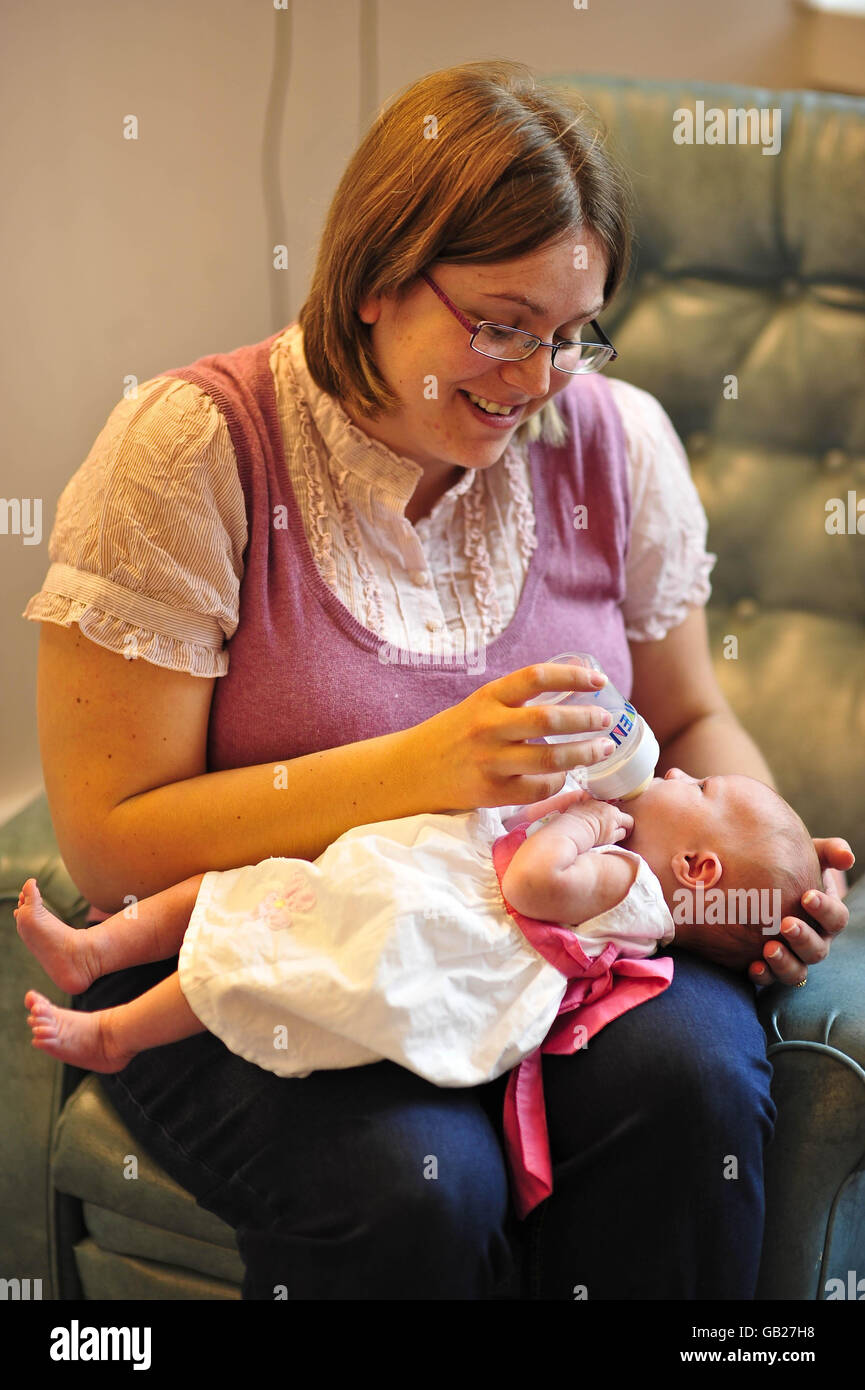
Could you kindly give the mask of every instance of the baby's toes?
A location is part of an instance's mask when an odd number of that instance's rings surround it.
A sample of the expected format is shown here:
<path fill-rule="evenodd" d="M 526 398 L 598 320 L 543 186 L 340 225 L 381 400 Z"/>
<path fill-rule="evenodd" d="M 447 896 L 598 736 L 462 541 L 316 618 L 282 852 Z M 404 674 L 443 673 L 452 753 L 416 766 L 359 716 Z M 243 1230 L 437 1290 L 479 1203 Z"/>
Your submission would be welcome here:
<path fill-rule="evenodd" d="M 53 1013 L 53 1006 L 49 1000 L 37 991 L 31 989 L 25 996 L 25 1005 L 34 1016 L 51 1016 Z"/>

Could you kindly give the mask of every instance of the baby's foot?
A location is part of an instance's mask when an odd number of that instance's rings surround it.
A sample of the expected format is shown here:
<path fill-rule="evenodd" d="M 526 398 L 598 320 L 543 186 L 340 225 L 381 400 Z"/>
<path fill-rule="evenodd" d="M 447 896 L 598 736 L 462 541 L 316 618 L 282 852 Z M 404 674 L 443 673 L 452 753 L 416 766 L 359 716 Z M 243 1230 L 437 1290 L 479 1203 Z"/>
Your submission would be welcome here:
<path fill-rule="evenodd" d="M 106 1073 L 122 1070 L 136 1054 L 119 1052 L 113 1042 L 111 1030 L 107 1025 L 106 1016 L 111 1010 L 102 1010 L 89 1013 L 78 1012 L 57 1006 L 36 991 L 31 989 L 25 996 L 25 1006 L 30 1010 L 27 1021 L 33 1033 L 32 1045 L 69 1064 L 87 1070 Z"/>
<path fill-rule="evenodd" d="M 100 972 L 91 961 L 85 932 L 71 928 L 47 910 L 42 901 L 35 878 L 29 878 L 21 890 L 18 907 L 14 910 L 19 936 L 57 986 L 70 994 L 77 994 L 87 989 Z"/>

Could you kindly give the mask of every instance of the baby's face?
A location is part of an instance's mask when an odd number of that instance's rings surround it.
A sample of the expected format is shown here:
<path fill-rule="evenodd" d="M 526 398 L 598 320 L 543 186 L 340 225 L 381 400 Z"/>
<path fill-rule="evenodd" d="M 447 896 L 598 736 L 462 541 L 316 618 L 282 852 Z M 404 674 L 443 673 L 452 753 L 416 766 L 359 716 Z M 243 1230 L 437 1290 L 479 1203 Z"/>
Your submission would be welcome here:
<path fill-rule="evenodd" d="M 733 852 L 747 844 L 753 849 L 765 839 L 765 827 L 777 816 L 778 796 L 772 789 L 752 778 L 740 775 L 718 775 L 697 779 L 674 767 L 661 778 L 655 778 L 645 792 L 621 805 L 633 817 L 634 827 L 624 846 L 644 857 L 663 883 L 667 883 L 672 859 L 677 853 L 694 854 L 710 851 L 720 854 Z"/>

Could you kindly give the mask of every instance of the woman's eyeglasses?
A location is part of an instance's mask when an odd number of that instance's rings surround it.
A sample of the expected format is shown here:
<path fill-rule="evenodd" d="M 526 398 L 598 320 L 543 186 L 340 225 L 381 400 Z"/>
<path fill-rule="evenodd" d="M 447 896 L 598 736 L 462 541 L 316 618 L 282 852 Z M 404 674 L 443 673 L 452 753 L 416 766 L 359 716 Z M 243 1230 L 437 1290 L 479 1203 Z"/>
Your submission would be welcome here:
<path fill-rule="evenodd" d="M 470 347 L 481 354 L 495 359 L 512 361 L 526 359 L 540 346 L 552 348 L 551 364 L 561 371 L 571 374 L 580 374 L 597 371 L 619 355 L 594 319 L 591 323 L 591 327 L 601 341 L 597 343 L 561 341 L 557 343 L 545 343 L 535 335 L 515 328 L 486 321 L 474 324 L 458 309 L 428 274 L 420 271 L 420 277 L 427 283 L 470 334 Z"/>

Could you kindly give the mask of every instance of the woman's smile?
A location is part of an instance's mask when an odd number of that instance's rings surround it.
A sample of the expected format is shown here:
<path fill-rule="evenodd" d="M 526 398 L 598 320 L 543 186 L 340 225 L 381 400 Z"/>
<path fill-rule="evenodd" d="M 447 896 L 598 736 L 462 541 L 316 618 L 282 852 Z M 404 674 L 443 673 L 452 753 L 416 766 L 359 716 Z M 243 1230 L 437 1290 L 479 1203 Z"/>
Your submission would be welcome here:
<path fill-rule="evenodd" d="M 513 429 L 519 424 L 524 412 L 524 404 L 519 404 L 512 407 L 508 413 L 501 413 L 500 407 L 506 403 L 492 400 L 477 393 L 470 393 L 462 388 L 458 388 L 458 394 L 474 418 L 488 427 L 499 431 Z M 498 407 L 496 411 L 489 411 L 477 403 L 477 399 L 484 400 L 488 406 L 494 404 Z"/>

